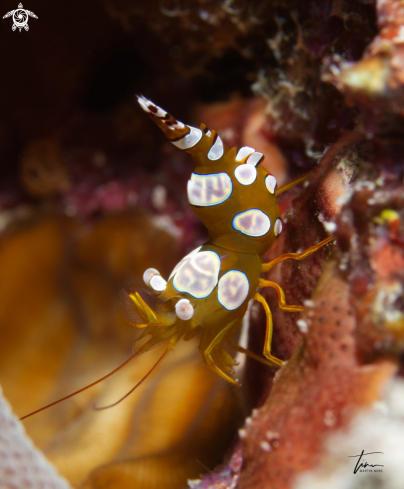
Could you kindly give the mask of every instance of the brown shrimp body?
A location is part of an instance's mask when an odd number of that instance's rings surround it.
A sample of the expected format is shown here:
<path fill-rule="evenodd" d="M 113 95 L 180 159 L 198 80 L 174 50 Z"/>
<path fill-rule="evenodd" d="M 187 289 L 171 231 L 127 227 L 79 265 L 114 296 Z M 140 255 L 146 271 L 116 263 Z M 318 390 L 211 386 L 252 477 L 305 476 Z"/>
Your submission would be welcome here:
<path fill-rule="evenodd" d="M 194 212 L 204 223 L 208 230 L 211 242 L 230 250 L 243 253 L 263 255 L 273 244 L 277 235 L 275 231 L 280 225 L 280 220 L 275 224 L 280 217 L 280 213 L 275 196 L 276 181 L 274 176 L 261 166 L 257 166 L 263 159 L 263 155 L 255 151 L 251 148 L 245 147 L 238 151 L 234 148 L 229 150 L 222 144 L 224 154 L 217 160 L 210 160 L 208 155 L 213 147 L 221 141 L 220 137 L 213 132 L 207 135 L 202 131 L 203 135 L 200 141 L 193 147 L 188 150 L 194 160 L 194 169 L 188 184 L 188 198 Z"/>
<path fill-rule="evenodd" d="M 198 128 L 185 125 L 141 95 L 138 100 L 141 107 L 163 131 L 170 141 L 179 148 L 191 154 L 194 166 L 187 188 L 188 199 L 194 212 L 203 221 L 209 232 L 209 241 L 186 256 L 174 269 L 167 281 L 154 269 L 147 269 L 143 278 L 149 290 L 132 290 L 126 297 L 126 310 L 133 309 L 127 315 L 131 322 L 144 330 L 137 347 L 141 350 L 147 350 L 169 339 L 168 349 L 172 349 L 180 338 L 190 339 L 200 332 L 201 336 L 199 349 L 203 359 L 211 368 L 228 381 L 235 382 L 228 374 L 235 363 L 223 347 L 225 341 L 230 342 L 246 311 L 250 300 L 254 299 L 262 303 L 267 315 L 267 334 L 264 354 L 271 362 L 281 366 L 282 362 L 270 354 L 272 331 L 271 313 L 265 300 L 257 291 L 258 287 L 272 286 L 277 289 L 280 307 L 293 311 L 300 311 L 302 306 L 286 306 L 282 289 L 271 282 L 266 283 L 259 278 L 264 266 L 260 257 L 272 246 L 283 229 L 276 197 L 276 178 L 259 164 L 265 156 L 249 147 L 244 147 L 239 150 L 226 148 L 218 134 L 203 124 Z M 322 242 L 301 256 L 307 256 L 326 243 Z"/>
<path fill-rule="evenodd" d="M 247 309 L 248 303 L 257 289 L 260 276 L 260 267 L 261 261 L 258 255 L 233 252 L 208 242 L 201 247 L 197 248 L 183 259 L 173 271 L 165 289 L 158 297 L 163 302 L 180 298 L 188 300 L 194 309 L 194 314 L 189 321 L 191 329 L 198 327 L 203 329 L 210 328 L 217 328 L 243 316 Z"/>

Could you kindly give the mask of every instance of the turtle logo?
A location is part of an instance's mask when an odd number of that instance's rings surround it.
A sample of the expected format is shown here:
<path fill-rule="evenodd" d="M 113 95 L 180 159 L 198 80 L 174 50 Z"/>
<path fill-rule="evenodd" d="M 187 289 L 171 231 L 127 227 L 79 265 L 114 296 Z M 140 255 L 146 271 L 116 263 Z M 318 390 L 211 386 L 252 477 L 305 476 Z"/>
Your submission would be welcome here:
<path fill-rule="evenodd" d="M 19 3 L 18 8 L 15 10 L 10 11 L 3 16 L 3 19 L 12 16 L 13 18 L 13 23 L 12 30 L 14 31 L 18 28 L 20 32 L 23 27 L 27 31 L 29 30 L 28 21 L 29 16 L 37 19 L 38 17 L 32 12 L 23 8 L 23 4 Z"/>

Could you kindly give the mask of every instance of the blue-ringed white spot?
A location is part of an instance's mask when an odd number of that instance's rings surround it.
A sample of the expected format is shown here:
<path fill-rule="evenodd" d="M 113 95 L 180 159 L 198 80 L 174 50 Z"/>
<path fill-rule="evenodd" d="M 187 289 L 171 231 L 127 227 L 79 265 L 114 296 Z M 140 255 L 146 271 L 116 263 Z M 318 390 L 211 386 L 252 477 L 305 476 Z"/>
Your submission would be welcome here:
<path fill-rule="evenodd" d="M 271 222 L 269 218 L 265 213 L 258 209 L 251 209 L 246 211 L 245 211 L 238 214 L 234 217 L 232 222 L 233 228 L 248 236 L 257 237 L 265 235 L 269 230 L 271 226 Z"/>
<path fill-rule="evenodd" d="M 179 292 L 185 292 L 198 299 L 208 297 L 217 284 L 220 267 L 220 259 L 217 253 L 210 251 L 203 251 L 192 255 L 179 267 L 172 281 L 174 288 Z"/>
<path fill-rule="evenodd" d="M 231 270 L 224 275 L 223 275 L 219 281 L 218 288 L 218 300 L 221 305 L 228 310 L 233 310 L 238 308 L 244 302 L 248 295 L 249 289 L 249 282 L 245 273 L 237 270 Z"/>
<path fill-rule="evenodd" d="M 188 200 L 191 205 L 202 206 L 212 206 L 220 204 L 229 198 L 232 192 L 232 184 L 231 179 L 227 173 L 220 173 L 203 175 L 192 173 L 191 178 L 188 182 L 187 188 Z"/>

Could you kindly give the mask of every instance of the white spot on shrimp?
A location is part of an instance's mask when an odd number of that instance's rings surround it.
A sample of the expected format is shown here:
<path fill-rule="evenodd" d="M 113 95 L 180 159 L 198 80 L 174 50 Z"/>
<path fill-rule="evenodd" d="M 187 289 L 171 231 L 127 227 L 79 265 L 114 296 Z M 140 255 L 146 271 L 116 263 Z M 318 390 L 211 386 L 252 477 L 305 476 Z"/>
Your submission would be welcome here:
<path fill-rule="evenodd" d="M 208 297 L 217 284 L 220 267 L 220 259 L 216 252 L 210 251 L 203 251 L 189 256 L 187 260 L 182 261 L 173 279 L 172 283 L 175 289 L 180 292 L 185 292 L 198 299 Z"/>
<path fill-rule="evenodd" d="M 190 130 L 188 134 L 184 136 L 180 139 L 176 141 L 171 141 L 173 145 L 174 145 L 180 149 L 185 150 L 189 149 L 193 147 L 201 140 L 203 133 L 199 128 L 195 128 L 191 126 L 188 126 Z"/>
<path fill-rule="evenodd" d="M 248 279 L 244 272 L 236 270 L 231 270 L 224 275 L 223 275 L 219 281 L 218 288 L 218 301 L 226 310 L 233 310 L 238 308 L 245 300 L 248 295 L 249 289 L 249 284 Z"/>
<path fill-rule="evenodd" d="M 190 257 L 199 252 L 202 247 L 203 246 L 199 246 L 199 247 L 195 249 L 192 251 L 181 260 L 175 267 L 170 275 L 169 280 L 175 275 L 178 270 Z"/>
<path fill-rule="evenodd" d="M 279 217 L 275 222 L 274 228 L 274 232 L 275 236 L 279 236 L 281 233 L 283 228 L 281 219 Z"/>
<path fill-rule="evenodd" d="M 248 236 L 257 237 L 265 235 L 269 230 L 271 226 L 271 222 L 269 218 L 265 213 L 258 209 L 251 209 L 240 213 L 235 216 L 232 224 L 233 228 Z"/>
<path fill-rule="evenodd" d="M 224 148 L 223 143 L 220 137 L 218 135 L 215 142 L 212 146 L 207 155 L 210 160 L 214 161 L 219 159 L 223 156 L 224 152 Z"/>
<path fill-rule="evenodd" d="M 188 182 L 187 188 L 188 200 L 191 205 L 202 206 L 212 206 L 220 204 L 229 198 L 232 192 L 232 181 L 227 173 L 221 172 L 223 173 L 201 175 L 201 174 L 192 173 L 191 178 Z"/>
<path fill-rule="evenodd" d="M 236 168 L 234 173 L 236 178 L 239 183 L 246 186 L 252 184 L 256 179 L 257 175 L 257 171 L 255 167 L 255 166 L 248 164 L 244 164 L 240 165 Z"/>
<path fill-rule="evenodd" d="M 263 154 L 258 152 L 254 152 L 254 153 L 250 155 L 247 159 L 246 163 L 251 165 L 256 166 L 261 162 L 264 156 Z"/>
<path fill-rule="evenodd" d="M 272 175 L 267 175 L 267 176 L 265 179 L 265 184 L 268 191 L 272 194 L 276 193 L 275 192 L 276 187 L 277 183 L 276 178 Z"/>
<path fill-rule="evenodd" d="M 243 162 L 245 158 L 255 152 L 255 149 L 247 146 L 246 147 L 242 147 L 238 152 L 236 156 L 236 162 Z"/>

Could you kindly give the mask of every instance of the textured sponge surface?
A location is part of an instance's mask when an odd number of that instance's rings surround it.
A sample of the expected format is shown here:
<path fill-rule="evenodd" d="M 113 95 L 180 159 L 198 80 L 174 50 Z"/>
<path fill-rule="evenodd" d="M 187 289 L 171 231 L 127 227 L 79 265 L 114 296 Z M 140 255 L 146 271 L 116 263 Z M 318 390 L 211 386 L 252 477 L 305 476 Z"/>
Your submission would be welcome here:
<path fill-rule="evenodd" d="M 33 444 L 26 434 L 21 424 L 12 412 L 9 405 L 3 396 L 1 388 L 0 389 L 0 487 L 10 489 L 68 489 L 71 487 L 66 480 L 59 476 L 53 466 L 49 463 L 38 449 Z"/>

